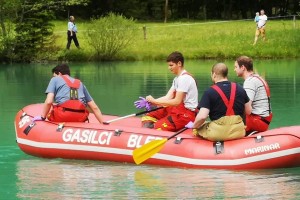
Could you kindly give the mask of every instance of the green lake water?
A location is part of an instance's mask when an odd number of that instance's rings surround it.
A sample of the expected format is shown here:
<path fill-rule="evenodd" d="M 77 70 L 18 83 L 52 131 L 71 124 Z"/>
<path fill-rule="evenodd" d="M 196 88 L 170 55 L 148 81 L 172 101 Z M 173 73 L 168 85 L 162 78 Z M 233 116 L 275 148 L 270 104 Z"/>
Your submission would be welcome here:
<path fill-rule="evenodd" d="M 14 64 L 12 65 L 0 65 L 0 174 L 0 199 L 114 199 L 300 199 L 300 168 L 296 168 L 242 171 L 212 170 L 169 168 L 121 163 L 38 158 L 23 153 L 18 147 L 15 141 L 14 118 L 16 114 L 20 109 L 29 104 L 43 102 L 45 98 L 44 92 L 52 75 L 50 70 L 56 65 L 50 64 Z M 116 62 L 112 63 L 70 63 L 72 75 L 81 79 L 85 84 L 96 102 L 100 107 L 103 113 L 123 116 L 139 112 L 132 103 L 140 97 L 150 94 L 156 97 L 164 95 L 169 88 L 173 78 L 165 62 Z M 299 111 L 300 107 L 300 60 L 263 60 L 254 62 L 254 66 L 259 74 L 266 78 L 271 89 L 271 103 L 274 115 L 271 128 L 295 125 L 300 125 Z M 200 98 L 205 89 L 211 85 L 210 74 L 211 67 L 216 61 L 210 60 L 208 61 L 186 61 L 185 65 L 187 70 L 197 78 Z M 230 68 L 229 79 L 242 84 L 243 80 L 235 75 L 233 61 L 224 61 Z"/>

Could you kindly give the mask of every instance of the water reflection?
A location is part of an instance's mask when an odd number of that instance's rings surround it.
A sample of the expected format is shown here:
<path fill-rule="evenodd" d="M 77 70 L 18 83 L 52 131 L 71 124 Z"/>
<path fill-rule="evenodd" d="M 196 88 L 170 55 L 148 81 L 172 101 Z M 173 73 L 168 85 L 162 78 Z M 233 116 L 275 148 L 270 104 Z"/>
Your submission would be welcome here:
<path fill-rule="evenodd" d="M 279 170 L 241 171 L 209 170 L 182 169 L 172 168 L 165 168 L 146 166 L 135 166 L 135 165 L 88 161 L 31 159 L 29 160 L 20 160 L 17 164 L 17 197 L 21 199 L 138 199 L 142 198 L 149 199 L 229 199 L 233 198 L 244 199 L 296 199 L 300 198 L 299 189 L 300 171 L 296 168 L 288 171 L 284 169 Z"/>
<path fill-rule="evenodd" d="M 160 193 L 155 192 L 158 196 L 155 197 L 161 197 L 183 199 L 222 199 L 226 198 L 251 199 L 297 199 L 299 196 L 298 190 L 299 178 L 300 173 L 296 176 L 284 172 L 284 170 L 274 173 L 274 171 L 260 171 L 248 172 L 209 170 L 182 170 L 170 169 L 168 170 L 164 169 L 158 172 L 140 171 L 136 171 L 135 176 L 136 183 L 146 188 L 144 197 L 148 194 L 147 189 L 152 185 L 148 183 L 154 183 L 155 187 L 152 186 L 153 190 L 159 189 Z M 185 187 L 185 190 L 180 189 Z"/>

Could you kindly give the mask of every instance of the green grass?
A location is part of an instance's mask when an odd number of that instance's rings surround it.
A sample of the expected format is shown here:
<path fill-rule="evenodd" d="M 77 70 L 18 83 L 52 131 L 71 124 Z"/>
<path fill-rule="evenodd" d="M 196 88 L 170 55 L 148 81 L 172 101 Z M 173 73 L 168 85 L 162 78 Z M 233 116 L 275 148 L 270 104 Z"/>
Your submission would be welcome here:
<path fill-rule="evenodd" d="M 252 20 L 250 21 L 206 22 L 180 23 L 137 23 L 138 29 L 132 43 L 118 55 L 118 60 L 158 60 L 165 59 L 167 55 L 174 51 L 181 51 L 187 59 L 220 59 L 235 58 L 241 55 L 246 55 L 255 58 L 277 59 L 282 58 L 300 58 L 300 30 L 299 21 L 296 21 L 296 27 L 292 20 L 270 20 L 266 27 L 266 35 L 267 39 L 264 43 L 260 37 L 255 47 L 253 44 L 256 25 Z M 93 58 L 94 51 L 88 43 L 86 36 L 86 32 L 89 22 L 87 21 L 81 21 L 77 22 L 79 32 L 77 36 L 82 49 L 78 51 L 73 43 L 70 51 L 65 51 L 67 22 L 63 21 L 54 21 L 54 32 L 57 37 L 56 44 L 61 50 L 57 53 L 57 59 L 64 59 L 86 61 L 91 61 Z M 144 39 L 143 26 L 146 25 L 146 39 Z"/>

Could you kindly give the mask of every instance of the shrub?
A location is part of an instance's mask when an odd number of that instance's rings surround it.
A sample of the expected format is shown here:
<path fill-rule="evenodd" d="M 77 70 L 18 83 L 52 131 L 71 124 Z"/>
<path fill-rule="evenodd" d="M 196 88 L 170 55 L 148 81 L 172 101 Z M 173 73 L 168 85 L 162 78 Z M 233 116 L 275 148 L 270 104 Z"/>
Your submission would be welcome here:
<path fill-rule="evenodd" d="M 108 16 L 97 19 L 92 19 L 91 25 L 89 27 L 87 34 L 89 43 L 96 52 L 95 55 L 97 60 L 111 60 L 115 59 L 118 53 L 129 45 L 133 40 L 135 34 L 133 33 L 137 30 L 136 27 L 135 22 L 132 18 L 128 19 L 121 15 L 117 15 L 113 13 L 109 13 Z"/>

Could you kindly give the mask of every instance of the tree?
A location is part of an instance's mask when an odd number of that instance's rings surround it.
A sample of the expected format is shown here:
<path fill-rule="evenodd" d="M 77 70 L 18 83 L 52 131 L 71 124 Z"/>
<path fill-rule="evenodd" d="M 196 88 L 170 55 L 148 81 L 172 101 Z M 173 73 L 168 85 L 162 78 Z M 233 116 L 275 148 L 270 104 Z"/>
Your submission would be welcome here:
<path fill-rule="evenodd" d="M 7 26 L 11 25 L 10 24 L 6 24 L 15 20 L 17 16 L 17 11 L 18 11 L 20 7 L 20 3 L 19 0 L 9 0 L 11 1 L 4 0 L 0 0 L 0 18 L 1 32 L 1 36 L 2 34 L 5 38 L 7 35 L 9 30 L 7 30 Z"/>
<path fill-rule="evenodd" d="M 91 0 L 59 0 L 61 1 L 50 0 L 0 0 L 0 24 L 1 28 L 0 43 L 0 59 L 10 58 L 16 61 L 29 62 L 36 59 L 37 55 L 53 51 L 53 35 L 52 24 L 49 22 L 54 18 L 53 11 L 60 10 L 73 5 L 87 5 Z M 15 27 L 14 31 L 8 32 L 8 27 L 15 22 Z"/>
<path fill-rule="evenodd" d="M 13 54 L 14 33 L 14 24 L 13 24 L 16 20 L 18 15 L 17 14 L 17 13 L 20 8 L 20 4 L 19 0 L 9 0 L 11 1 L 4 0 L 0 0 L 0 52 L 0 60 L 5 61 L 7 61 L 9 56 Z"/>
<path fill-rule="evenodd" d="M 40 1 L 31 0 L 27 0 L 22 2 L 21 9 L 19 12 L 19 17 L 16 26 L 15 30 L 16 34 L 14 49 L 14 60 L 21 62 L 29 62 L 35 59 L 39 53 L 46 52 L 49 46 L 51 46 L 50 39 L 53 32 L 52 27 L 50 20 L 53 19 L 51 8 L 53 5 L 51 1 L 40 0 Z"/>
<path fill-rule="evenodd" d="M 16 24 L 16 41 L 14 51 L 16 60 L 22 62 L 29 62 L 35 59 L 38 54 L 46 53 L 47 55 L 47 50 L 51 49 L 52 43 L 52 36 L 51 38 L 53 32 L 52 25 L 49 20 L 53 18 L 51 11 L 47 10 L 42 10 L 44 11 L 39 11 L 27 13 L 28 14 L 23 15 L 24 19 Z"/>
<path fill-rule="evenodd" d="M 168 14 L 168 0 L 165 0 L 165 4 L 164 15 L 165 13 L 164 17 L 165 15 L 164 22 L 165 24 L 167 22 Z"/>

